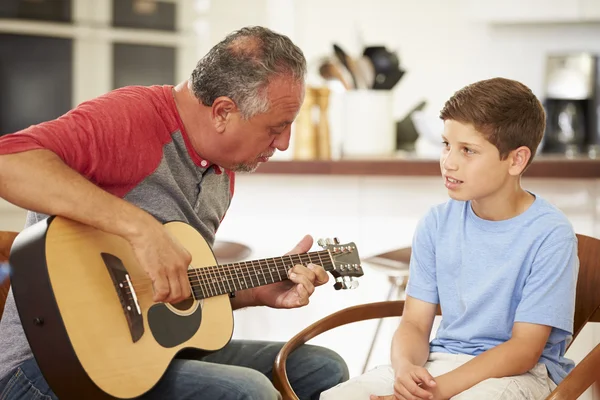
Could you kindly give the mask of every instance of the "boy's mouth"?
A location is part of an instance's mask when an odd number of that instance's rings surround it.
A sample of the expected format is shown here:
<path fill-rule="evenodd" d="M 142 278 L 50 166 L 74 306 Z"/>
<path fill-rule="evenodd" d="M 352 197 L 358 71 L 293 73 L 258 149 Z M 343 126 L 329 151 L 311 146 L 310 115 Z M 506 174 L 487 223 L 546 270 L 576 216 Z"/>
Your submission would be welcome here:
<path fill-rule="evenodd" d="M 464 182 L 449 176 L 445 176 L 445 186 L 449 189 L 455 189 L 459 187 L 459 186 Z"/>

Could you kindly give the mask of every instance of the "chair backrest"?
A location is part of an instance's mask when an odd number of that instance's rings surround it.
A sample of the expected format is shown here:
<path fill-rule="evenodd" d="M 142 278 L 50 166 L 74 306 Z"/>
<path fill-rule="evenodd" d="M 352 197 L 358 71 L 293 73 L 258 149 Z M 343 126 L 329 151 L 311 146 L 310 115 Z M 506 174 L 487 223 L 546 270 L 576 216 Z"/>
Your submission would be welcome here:
<path fill-rule="evenodd" d="M 600 240 L 585 235 L 577 234 L 578 242 L 579 273 L 577 282 L 573 340 L 577 336 L 587 322 L 600 322 Z"/>
<path fill-rule="evenodd" d="M 0 231 L 0 263 L 8 261 L 11 247 L 16 236 L 17 236 L 17 232 Z M 0 320 L 2 317 L 3 311 L 10 287 L 10 282 L 7 278 L 5 281 L 0 283 Z"/>

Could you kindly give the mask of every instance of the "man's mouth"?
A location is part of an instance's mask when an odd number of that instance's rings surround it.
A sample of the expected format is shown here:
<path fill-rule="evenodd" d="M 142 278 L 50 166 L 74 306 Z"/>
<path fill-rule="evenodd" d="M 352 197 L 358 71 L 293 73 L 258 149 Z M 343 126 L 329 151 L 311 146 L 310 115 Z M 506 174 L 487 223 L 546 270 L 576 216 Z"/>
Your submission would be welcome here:
<path fill-rule="evenodd" d="M 269 153 L 271 154 L 260 155 L 258 158 L 259 162 L 266 162 L 275 154 L 273 153 Z"/>

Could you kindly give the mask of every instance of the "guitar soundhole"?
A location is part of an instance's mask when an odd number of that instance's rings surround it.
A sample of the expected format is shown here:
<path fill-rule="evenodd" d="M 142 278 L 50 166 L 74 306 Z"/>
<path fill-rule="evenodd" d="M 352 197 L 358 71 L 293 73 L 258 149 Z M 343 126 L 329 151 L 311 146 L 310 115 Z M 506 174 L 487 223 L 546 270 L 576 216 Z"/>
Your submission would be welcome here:
<path fill-rule="evenodd" d="M 173 307 L 180 311 L 186 311 L 190 309 L 193 306 L 194 302 L 193 298 L 190 298 L 175 304 L 171 304 Z"/>

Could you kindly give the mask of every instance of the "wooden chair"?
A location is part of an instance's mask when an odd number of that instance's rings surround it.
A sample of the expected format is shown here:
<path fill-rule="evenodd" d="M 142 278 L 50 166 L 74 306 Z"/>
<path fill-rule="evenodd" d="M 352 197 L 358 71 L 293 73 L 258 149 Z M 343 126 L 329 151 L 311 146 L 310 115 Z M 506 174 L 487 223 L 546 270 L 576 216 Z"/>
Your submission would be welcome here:
<path fill-rule="evenodd" d="M 8 261 L 10 251 L 12 244 L 14 240 L 17 235 L 17 232 L 10 232 L 0 231 L 0 263 Z M 0 283 L 0 320 L 2 317 L 3 311 L 10 287 L 10 282 L 8 279 L 5 281 Z"/>
<path fill-rule="evenodd" d="M 274 363 L 273 383 L 282 395 L 284 400 L 297 400 L 298 398 L 289 383 L 286 370 L 286 361 L 289 355 L 300 346 L 318 335 L 339 326 L 359 321 L 389 317 L 398 317 L 402 315 L 404 305 L 404 301 L 386 301 L 349 307 L 332 314 L 316 322 L 300 332 L 287 342 L 280 351 Z M 580 264 L 576 296 L 574 330 L 574 340 L 587 322 L 600 322 L 600 240 L 586 236 L 578 234 L 578 253 Z M 600 381 L 600 344 L 598 344 L 573 370 L 545 400 L 569 400 L 576 399 L 594 383 Z M 440 310 L 438 306 L 438 315 Z"/>

